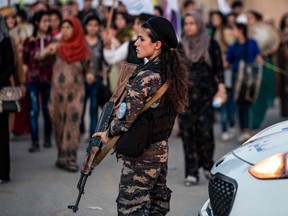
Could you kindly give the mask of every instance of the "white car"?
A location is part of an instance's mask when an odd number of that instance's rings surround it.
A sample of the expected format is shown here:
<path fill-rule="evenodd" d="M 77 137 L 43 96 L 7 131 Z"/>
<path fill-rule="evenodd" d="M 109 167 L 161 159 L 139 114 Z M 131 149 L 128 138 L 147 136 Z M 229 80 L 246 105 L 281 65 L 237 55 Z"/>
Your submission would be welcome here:
<path fill-rule="evenodd" d="M 209 198 L 203 206 L 199 213 L 199 216 L 288 216 L 288 121 L 285 121 L 271 126 L 261 131 L 246 142 L 240 147 L 230 152 L 221 158 L 216 162 L 211 170 L 213 176 L 209 183 L 208 189 L 209 193 Z"/>

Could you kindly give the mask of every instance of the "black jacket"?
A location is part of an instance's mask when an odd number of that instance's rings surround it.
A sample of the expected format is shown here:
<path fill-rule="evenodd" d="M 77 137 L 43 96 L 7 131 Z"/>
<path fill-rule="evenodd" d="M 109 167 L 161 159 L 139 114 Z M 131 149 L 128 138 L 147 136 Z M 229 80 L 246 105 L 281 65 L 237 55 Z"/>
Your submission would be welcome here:
<path fill-rule="evenodd" d="M 10 38 L 6 37 L 0 43 L 0 89 L 6 86 L 9 86 L 10 84 L 9 78 L 13 72 L 14 68 L 14 57 L 12 45 Z"/>

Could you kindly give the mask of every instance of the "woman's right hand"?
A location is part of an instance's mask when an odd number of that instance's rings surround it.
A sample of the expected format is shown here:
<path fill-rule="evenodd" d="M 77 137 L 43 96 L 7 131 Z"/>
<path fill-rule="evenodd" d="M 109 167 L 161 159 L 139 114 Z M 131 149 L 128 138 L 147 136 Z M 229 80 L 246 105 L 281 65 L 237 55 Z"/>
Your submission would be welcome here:
<path fill-rule="evenodd" d="M 98 132 L 93 134 L 92 137 L 95 138 L 98 136 L 101 137 L 101 140 L 104 145 L 108 144 L 110 141 L 112 139 L 107 136 L 107 131 L 103 131 L 105 132 Z"/>
<path fill-rule="evenodd" d="M 56 42 L 54 43 L 49 44 L 46 48 L 36 54 L 36 59 L 41 60 L 45 59 L 46 57 L 50 55 L 54 55 L 59 47 L 60 47 L 60 44 Z"/>
<path fill-rule="evenodd" d="M 53 43 L 52 43 L 48 45 L 47 50 L 48 48 L 48 53 L 51 55 L 55 54 L 57 50 L 60 46 L 61 45 L 57 42 Z"/>

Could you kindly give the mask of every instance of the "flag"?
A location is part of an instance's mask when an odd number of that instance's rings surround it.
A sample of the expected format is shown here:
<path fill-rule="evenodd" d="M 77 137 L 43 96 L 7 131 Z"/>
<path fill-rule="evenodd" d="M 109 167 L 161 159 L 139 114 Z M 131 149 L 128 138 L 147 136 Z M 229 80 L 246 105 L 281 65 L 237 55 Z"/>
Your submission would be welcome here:
<path fill-rule="evenodd" d="M 121 0 L 121 2 L 125 5 L 127 10 L 129 14 L 134 15 L 139 15 L 140 13 L 144 13 L 153 14 L 154 10 L 154 8 L 151 0 Z"/>
<path fill-rule="evenodd" d="M 178 0 L 166 0 L 166 4 L 164 10 L 164 17 L 168 19 L 172 24 L 177 35 L 178 39 L 182 38 L 181 37 L 182 26 L 181 25 L 181 18 L 180 11 L 179 7 Z"/>
<path fill-rule="evenodd" d="M 6 0 L 0 0 L 0 8 L 8 6 L 8 1 Z"/>
<path fill-rule="evenodd" d="M 226 1 L 227 0 L 216 0 L 218 1 L 218 5 L 219 9 L 221 12 L 222 13 L 225 15 L 231 13 L 231 9 L 229 5 Z"/>

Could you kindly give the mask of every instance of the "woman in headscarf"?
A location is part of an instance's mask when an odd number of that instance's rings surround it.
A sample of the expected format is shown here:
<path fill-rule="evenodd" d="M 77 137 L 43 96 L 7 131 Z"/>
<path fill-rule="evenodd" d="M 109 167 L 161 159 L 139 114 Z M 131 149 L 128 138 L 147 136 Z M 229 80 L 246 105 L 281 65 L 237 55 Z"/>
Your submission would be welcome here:
<path fill-rule="evenodd" d="M 80 134 L 79 129 L 80 124 L 84 98 L 84 85 L 83 72 L 89 72 L 86 77 L 88 83 L 91 83 L 91 78 L 93 82 L 94 77 L 91 70 L 89 58 L 90 54 L 89 50 L 86 46 L 85 36 L 80 23 L 78 19 L 73 17 L 68 17 L 62 22 L 61 29 L 61 33 L 62 37 L 59 43 L 52 44 L 41 54 L 42 56 L 54 54 L 56 53 L 56 61 L 53 68 L 51 96 L 49 106 L 49 111 L 52 121 L 52 125 L 54 130 L 56 142 L 58 149 L 58 158 L 56 162 L 56 166 L 67 171 L 75 172 L 79 169 L 76 163 L 76 156 L 78 148 Z"/>
<path fill-rule="evenodd" d="M 226 92 L 224 82 L 222 60 L 220 48 L 216 41 L 210 39 L 207 32 L 201 15 L 195 12 L 193 12 L 184 16 L 184 35 L 181 41 L 179 48 L 183 53 L 189 63 L 190 70 L 189 77 L 189 105 L 187 111 L 184 113 L 180 114 L 180 134 L 184 145 L 185 163 L 185 179 L 184 183 L 187 187 L 198 183 L 199 179 L 199 168 L 203 167 L 206 177 L 210 178 L 210 170 L 213 164 L 214 143 L 213 130 L 213 119 L 214 119 L 212 103 L 213 99 L 218 98 L 224 103 L 226 99 Z"/>
<path fill-rule="evenodd" d="M 5 22 L 4 18 L 0 15 L 0 91 L 3 87 L 11 85 L 10 84 L 9 78 L 12 74 L 14 69 L 14 57 L 12 45 L 7 28 Z M 6 181 L 10 181 L 10 161 L 9 138 L 9 123 L 8 121 L 9 113 L 4 113 L 0 112 L 0 141 L 1 139 L 0 146 L 0 184 Z"/>

